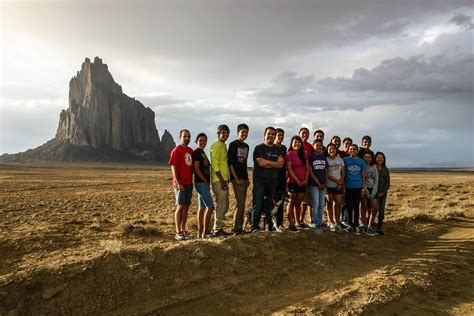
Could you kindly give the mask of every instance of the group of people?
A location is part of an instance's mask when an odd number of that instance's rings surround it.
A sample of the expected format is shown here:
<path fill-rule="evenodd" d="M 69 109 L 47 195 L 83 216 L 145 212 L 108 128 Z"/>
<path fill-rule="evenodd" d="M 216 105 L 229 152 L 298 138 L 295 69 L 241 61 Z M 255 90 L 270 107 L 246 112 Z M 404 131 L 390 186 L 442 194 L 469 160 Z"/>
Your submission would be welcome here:
<path fill-rule="evenodd" d="M 198 238 L 220 237 L 230 235 L 224 229 L 223 222 L 229 207 L 229 185 L 232 184 L 236 202 L 231 234 L 259 233 L 262 215 L 264 219 L 264 231 L 297 231 L 311 229 L 321 232 L 326 225 L 330 231 L 337 232 L 345 231 L 372 236 L 384 234 L 383 225 L 386 198 L 390 185 L 390 175 L 384 153 L 371 151 L 372 140 L 370 136 L 363 136 L 360 149 L 349 137 L 342 139 L 334 135 L 328 145 L 324 146 L 324 133 L 321 129 L 314 132 L 314 142 L 308 143 L 310 132 L 304 126 L 291 140 L 288 149 L 283 143 L 285 133 L 283 129 L 269 126 L 264 131 L 264 142 L 255 147 L 253 154 L 253 172 L 252 207 L 245 223 L 245 206 L 250 183 L 247 165 L 250 146 L 245 142 L 249 132 L 248 124 L 237 125 L 237 139 L 226 145 L 230 132 L 229 127 L 223 124 L 217 127 L 217 139 L 210 147 L 210 160 L 204 150 L 208 141 L 206 133 L 199 133 L 195 140 L 197 146 L 194 150 L 190 148 L 191 134 L 187 129 L 180 130 L 180 143 L 172 150 L 169 161 L 171 167 L 177 208 L 175 214 L 176 240 L 193 239 L 186 226 L 189 208 L 192 200 L 193 182 L 198 195 Z M 284 228 L 284 206 L 287 199 L 286 210 L 288 226 Z M 210 226 L 212 212 L 214 216 L 213 229 Z M 250 231 L 245 230 L 245 224 L 250 225 Z M 325 213 L 326 224 L 322 221 Z M 215 195 L 215 202 L 210 191 Z"/>

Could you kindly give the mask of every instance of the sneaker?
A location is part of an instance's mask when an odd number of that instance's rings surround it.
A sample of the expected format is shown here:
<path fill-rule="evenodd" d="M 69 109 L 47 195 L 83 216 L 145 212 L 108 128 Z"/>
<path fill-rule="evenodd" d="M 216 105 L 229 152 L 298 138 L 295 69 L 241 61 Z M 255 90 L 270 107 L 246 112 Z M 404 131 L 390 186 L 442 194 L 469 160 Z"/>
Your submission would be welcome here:
<path fill-rule="evenodd" d="M 360 228 L 359 227 L 355 227 L 354 230 L 355 235 L 360 235 Z"/>
<path fill-rule="evenodd" d="M 372 230 L 371 228 L 366 228 L 363 232 L 364 234 L 371 237 L 375 236 L 375 234 Z"/>
<path fill-rule="evenodd" d="M 312 222 L 311 222 L 307 225 L 311 228 L 315 228 L 317 226 Z"/>
<path fill-rule="evenodd" d="M 300 225 L 299 225 L 301 229 L 306 230 L 310 229 L 309 228 L 309 226 L 304 223 L 300 223 Z"/>
<path fill-rule="evenodd" d="M 253 234 L 257 234 L 261 231 L 257 228 L 253 228 L 255 229 L 252 229 L 251 233 Z"/>
<path fill-rule="evenodd" d="M 235 236 L 245 234 L 247 233 L 244 229 L 240 228 L 239 228 L 235 230 L 234 229 L 233 234 Z"/>
<path fill-rule="evenodd" d="M 288 229 L 290 232 L 297 232 L 300 230 L 294 225 L 290 225 Z"/>
<path fill-rule="evenodd" d="M 341 221 L 341 223 L 340 223 L 343 229 L 346 229 L 350 227 L 350 226 L 347 222 Z"/>
<path fill-rule="evenodd" d="M 276 229 L 277 232 L 281 233 L 285 231 L 284 227 L 281 225 L 279 226 L 277 226 Z"/>
<path fill-rule="evenodd" d="M 380 229 L 379 229 L 376 231 L 378 235 L 385 235 L 384 231 Z"/>
<path fill-rule="evenodd" d="M 209 233 L 205 235 L 204 238 L 207 239 L 214 237 L 215 236 L 211 233 Z"/>
<path fill-rule="evenodd" d="M 193 239 L 193 236 L 190 234 L 185 230 L 182 232 L 182 236 L 183 235 L 185 240 L 189 240 Z"/>
<path fill-rule="evenodd" d="M 331 222 L 329 225 L 329 228 L 331 232 L 335 232 L 336 230 L 335 224 Z"/>
<path fill-rule="evenodd" d="M 180 232 L 175 235 L 175 239 L 179 241 L 185 240 L 185 236 L 181 233 L 183 232 Z"/>
<path fill-rule="evenodd" d="M 219 237 L 225 237 L 229 235 L 229 233 L 225 232 L 225 231 L 221 229 L 216 231 L 213 234 L 214 236 Z"/>

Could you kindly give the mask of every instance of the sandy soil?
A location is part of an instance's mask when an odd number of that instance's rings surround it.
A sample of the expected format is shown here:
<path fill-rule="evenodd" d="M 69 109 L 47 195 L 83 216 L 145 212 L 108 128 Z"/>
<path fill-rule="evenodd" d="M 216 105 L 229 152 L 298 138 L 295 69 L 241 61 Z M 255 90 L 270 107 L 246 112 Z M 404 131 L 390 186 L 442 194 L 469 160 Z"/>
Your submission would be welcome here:
<path fill-rule="evenodd" d="M 173 199 L 170 171 L 162 168 L 125 166 L 4 166 L 0 167 L 0 315 L 53 314 L 281 314 L 380 314 L 384 315 L 413 314 L 448 314 L 461 315 L 474 314 L 474 289 L 471 281 L 474 274 L 474 204 L 473 195 L 474 173 L 392 173 L 393 183 L 387 206 L 386 236 L 371 237 L 325 232 L 276 233 L 180 242 L 173 241 Z M 196 232 L 195 199 L 189 222 L 190 232 Z M 226 224 L 229 230 L 233 212 L 227 214 Z"/>

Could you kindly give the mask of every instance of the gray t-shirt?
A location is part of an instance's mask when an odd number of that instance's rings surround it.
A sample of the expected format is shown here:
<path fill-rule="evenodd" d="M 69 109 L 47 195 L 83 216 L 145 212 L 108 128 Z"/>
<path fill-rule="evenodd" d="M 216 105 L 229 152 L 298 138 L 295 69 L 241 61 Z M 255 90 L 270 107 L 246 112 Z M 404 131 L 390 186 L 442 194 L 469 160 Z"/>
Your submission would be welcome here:
<path fill-rule="evenodd" d="M 341 178 L 341 171 L 344 167 L 344 161 L 338 156 L 336 156 L 335 159 L 327 158 L 328 164 L 328 175 L 336 179 L 340 180 Z M 337 186 L 336 182 L 333 181 L 329 179 L 328 180 L 327 186 L 331 188 L 336 188 Z"/>

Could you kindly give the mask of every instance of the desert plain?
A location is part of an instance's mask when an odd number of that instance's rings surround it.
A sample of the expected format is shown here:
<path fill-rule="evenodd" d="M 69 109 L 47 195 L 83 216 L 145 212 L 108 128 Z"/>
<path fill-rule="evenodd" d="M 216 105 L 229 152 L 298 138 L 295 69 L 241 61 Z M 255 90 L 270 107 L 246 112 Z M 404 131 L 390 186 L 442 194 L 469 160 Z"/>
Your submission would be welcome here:
<path fill-rule="evenodd" d="M 386 235 L 371 237 L 325 231 L 321 235 L 313 231 L 270 233 L 178 242 L 174 240 L 174 201 L 170 170 L 164 166 L 89 164 L 57 164 L 27 165 L 0 165 L 0 315 L 86 315 L 224 314 L 409 315 L 474 315 L 474 200 L 473 196 L 474 172 L 391 172 L 392 182 L 387 203 L 385 229 Z M 189 231 L 196 236 L 196 200 L 194 196 L 188 222 Z M 226 230 L 230 231 L 235 203 L 231 190 L 231 205 L 226 217 Z"/>

